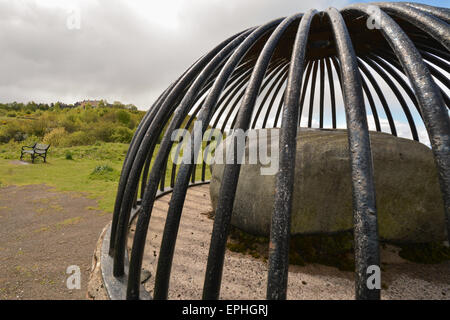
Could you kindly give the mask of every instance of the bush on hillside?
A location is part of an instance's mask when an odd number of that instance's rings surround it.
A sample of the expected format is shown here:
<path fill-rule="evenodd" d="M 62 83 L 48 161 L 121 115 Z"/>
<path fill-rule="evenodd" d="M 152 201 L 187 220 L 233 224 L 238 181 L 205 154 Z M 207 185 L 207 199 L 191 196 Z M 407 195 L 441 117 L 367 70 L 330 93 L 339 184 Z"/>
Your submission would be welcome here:
<path fill-rule="evenodd" d="M 65 155 L 65 159 L 68 160 L 73 160 L 73 154 L 72 152 L 68 150 L 69 151 L 66 151 Z"/>
<path fill-rule="evenodd" d="M 95 141 L 97 141 L 112 142 L 113 140 L 112 136 L 113 136 L 115 129 L 115 125 L 111 123 L 106 122 L 102 122 L 91 128 L 87 128 L 87 130 L 91 130 L 92 131 L 92 135 L 95 137 Z"/>
<path fill-rule="evenodd" d="M 113 142 L 130 143 L 133 136 L 133 131 L 128 128 L 120 126 L 115 129 L 114 128 L 114 132 L 112 136 L 112 140 Z"/>
<path fill-rule="evenodd" d="M 68 135 L 64 138 L 62 142 L 62 146 L 68 147 L 73 146 L 92 145 L 95 141 L 95 137 L 88 133 L 89 132 L 82 131 L 78 131 Z"/>
<path fill-rule="evenodd" d="M 63 146 L 64 139 L 66 138 L 68 134 L 64 128 L 60 127 L 54 129 L 48 133 L 44 136 L 43 141 L 46 145 L 47 144 L 54 146 Z"/>
<path fill-rule="evenodd" d="M 11 140 L 18 141 L 22 141 L 26 139 L 26 136 L 24 127 L 22 123 L 17 121 L 12 121 L 14 122 L 8 122 L 4 125 L 0 127 L 0 143 L 7 143 Z"/>

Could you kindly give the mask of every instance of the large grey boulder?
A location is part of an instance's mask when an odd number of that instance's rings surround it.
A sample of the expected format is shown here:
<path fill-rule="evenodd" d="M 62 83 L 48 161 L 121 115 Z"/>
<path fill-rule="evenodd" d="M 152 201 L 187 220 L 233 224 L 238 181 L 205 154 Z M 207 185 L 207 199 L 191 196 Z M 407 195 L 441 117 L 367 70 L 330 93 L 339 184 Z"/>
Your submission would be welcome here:
<path fill-rule="evenodd" d="M 432 152 L 428 147 L 418 142 L 393 136 L 385 133 L 370 132 L 371 145 L 374 162 L 375 182 L 378 214 L 379 234 L 381 239 L 399 242 L 421 242 L 440 241 L 445 239 L 444 208 Z M 346 130 L 301 129 L 298 134 L 291 229 L 291 234 L 333 233 L 352 229 L 352 199 L 350 166 L 348 154 L 348 139 Z M 242 163 L 231 224 L 253 235 L 269 236 L 275 189 L 275 175 L 261 175 L 261 164 L 248 164 L 248 154 L 243 164 Z M 213 164 L 210 190 L 213 207 L 216 207 L 224 168 L 224 164 Z M 257 146 L 257 138 L 249 138 L 246 145 L 246 151 Z M 268 130 L 269 134 L 279 133 L 279 129 L 258 129 Z M 223 149 L 226 142 L 217 147 Z"/>

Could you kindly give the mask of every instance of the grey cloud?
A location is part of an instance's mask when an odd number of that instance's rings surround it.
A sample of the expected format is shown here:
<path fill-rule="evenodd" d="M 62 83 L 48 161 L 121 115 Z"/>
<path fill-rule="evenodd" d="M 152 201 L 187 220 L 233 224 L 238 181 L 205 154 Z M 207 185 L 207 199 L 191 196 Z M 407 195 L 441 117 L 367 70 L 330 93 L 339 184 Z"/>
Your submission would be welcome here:
<path fill-rule="evenodd" d="M 181 1 L 176 3 L 176 27 L 171 28 L 149 20 L 130 6 L 127 1 L 112 0 L 96 1 L 80 1 L 81 15 L 81 30 L 69 30 L 66 26 L 69 11 L 60 5 L 54 6 L 43 6 L 37 1 L 0 1 L 0 48 L 2 55 L 0 66 L 0 101 L 7 102 L 15 100 L 25 102 L 32 100 L 46 102 L 60 100 L 68 103 L 87 98 L 105 98 L 110 101 L 119 100 L 128 103 L 133 103 L 143 109 L 147 108 L 165 87 L 186 69 L 195 60 L 225 38 L 248 27 L 260 24 L 272 19 L 309 9 L 311 5 L 304 2 L 287 0 L 283 1 L 256 0 L 242 1 Z M 318 0 L 312 5 L 322 10 L 331 4 L 337 7 L 344 6 L 346 1 L 334 1 Z"/>

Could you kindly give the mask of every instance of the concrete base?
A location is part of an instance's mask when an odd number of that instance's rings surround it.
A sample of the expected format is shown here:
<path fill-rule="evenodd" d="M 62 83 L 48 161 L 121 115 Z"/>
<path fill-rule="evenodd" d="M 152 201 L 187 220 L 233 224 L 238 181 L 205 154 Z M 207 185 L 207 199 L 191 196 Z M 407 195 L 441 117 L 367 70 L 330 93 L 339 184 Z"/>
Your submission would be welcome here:
<path fill-rule="evenodd" d="M 102 244 L 106 233 L 110 226 L 109 223 L 102 231 L 98 241 L 96 247 L 92 260 L 92 262 L 88 284 L 87 293 L 87 298 L 91 300 L 109 300 L 109 299 L 103 280 L 101 272 L 101 265 L 100 261 Z"/>

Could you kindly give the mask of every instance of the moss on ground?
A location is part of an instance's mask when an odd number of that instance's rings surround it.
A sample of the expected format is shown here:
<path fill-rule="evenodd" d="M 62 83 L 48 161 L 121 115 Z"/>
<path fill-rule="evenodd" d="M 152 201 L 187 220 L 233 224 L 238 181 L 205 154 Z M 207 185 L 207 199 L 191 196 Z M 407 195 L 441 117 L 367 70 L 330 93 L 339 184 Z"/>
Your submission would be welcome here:
<path fill-rule="evenodd" d="M 344 271 L 353 271 L 355 267 L 354 260 L 354 244 L 352 231 L 347 231 L 334 234 L 296 235 L 291 237 L 290 243 L 289 262 L 291 264 L 303 266 L 309 263 L 316 263 L 334 267 Z M 399 255 L 403 258 L 414 263 L 435 264 L 450 260 L 450 248 L 440 243 L 420 243 L 416 244 L 398 245 L 401 249 Z M 250 255 L 256 258 L 268 259 L 269 239 L 266 237 L 256 237 L 232 226 L 226 247 L 231 251 Z M 381 243 L 380 247 L 385 247 L 385 243 Z"/>
<path fill-rule="evenodd" d="M 298 235 L 291 237 L 290 245 L 289 260 L 291 264 L 304 266 L 307 263 L 317 263 L 336 267 L 342 270 L 354 270 L 353 251 L 353 237 L 352 232 L 343 232 L 335 235 Z M 230 235 L 227 243 L 227 247 L 230 251 L 248 254 L 256 258 L 268 259 L 268 255 L 269 239 L 265 237 L 257 237 L 247 233 L 235 227 L 231 227 Z"/>
<path fill-rule="evenodd" d="M 400 257 L 404 258 L 404 259 L 418 263 L 431 264 L 441 263 L 445 261 L 450 260 L 450 248 L 445 246 L 441 243 L 434 242 L 432 243 L 410 244 L 404 245 L 400 245 L 401 249 L 399 253 Z"/>
<path fill-rule="evenodd" d="M 338 269 L 347 271 L 354 270 L 353 245 L 353 234 L 350 232 L 342 232 L 331 235 L 298 235 L 291 237 L 290 246 L 290 256 L 294 264 L 303 265 L 307 263 L 317 263 L 325 265 L 337 267 Z"/>

